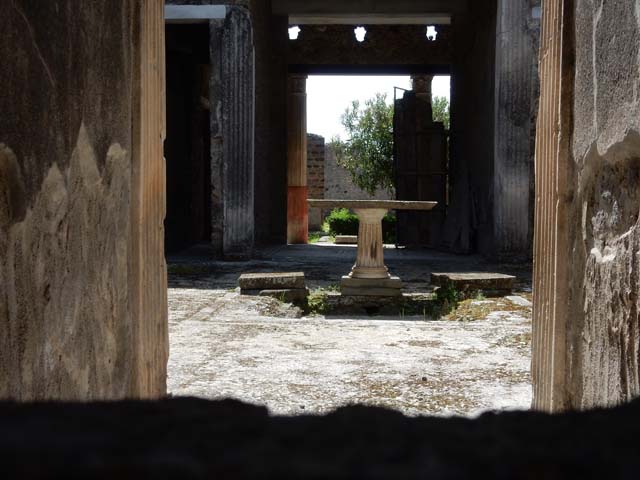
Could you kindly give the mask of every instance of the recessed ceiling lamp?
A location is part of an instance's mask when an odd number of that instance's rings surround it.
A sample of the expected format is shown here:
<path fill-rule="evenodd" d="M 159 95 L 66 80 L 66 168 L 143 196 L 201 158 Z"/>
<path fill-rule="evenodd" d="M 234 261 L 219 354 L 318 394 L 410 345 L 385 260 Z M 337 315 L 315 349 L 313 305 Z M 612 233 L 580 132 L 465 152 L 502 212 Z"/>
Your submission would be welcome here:
<path fill-rule="evenodd" d="M 364 41 L 366 37 L 367 31 L 364 27 L 360 26 L 356 28 L 355 27 L 354 32 L 357 41 L 361 43 L 364 42 Z"/>
<path fill-rule="evenodd" d="M 427 26 L 426 36 L 429 41 L 436 41 L 438 34 L 438 30 L 437 32 L 436 26 Z"/>
<path fill-rule="evenodd" d="M 290 40 L 297 40 L 301 31 L 300 27 L 298 26 L 293 26 L 288 29 L 289 37 Z"/>

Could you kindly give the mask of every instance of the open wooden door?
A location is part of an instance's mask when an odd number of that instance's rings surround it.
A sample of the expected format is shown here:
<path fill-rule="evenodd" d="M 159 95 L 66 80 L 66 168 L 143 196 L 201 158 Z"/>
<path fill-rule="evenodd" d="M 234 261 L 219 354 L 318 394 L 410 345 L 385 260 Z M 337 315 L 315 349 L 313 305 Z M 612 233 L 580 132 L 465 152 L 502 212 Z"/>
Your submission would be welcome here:
<path fill-rule="evenodd" d="M 437 201 L 438 205 L 434 210 L 427 212 L 398 212 L 397 244 L 407 246 L 421 246 L 435 248 L 439 245 L 446 213 L 447 189 L 447 143 L 445 130 L 442 123 L 433 123 L 432 111 L 429 99 L 408 90 L 403 98 L 395 101 L 394 120 L 394 162 L 396 181 L 396 196 L 397 200 Z"/>

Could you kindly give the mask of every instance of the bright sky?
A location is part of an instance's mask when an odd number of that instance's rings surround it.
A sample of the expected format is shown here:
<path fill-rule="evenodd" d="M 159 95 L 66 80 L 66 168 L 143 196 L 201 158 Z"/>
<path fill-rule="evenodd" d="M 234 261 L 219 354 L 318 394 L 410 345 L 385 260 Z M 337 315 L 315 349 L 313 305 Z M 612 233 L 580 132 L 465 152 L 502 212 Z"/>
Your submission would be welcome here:
<path fill-rule="evenodd" d="M 307 132 L 322 135 L 328 141 L 333 137 L 339 134 L 343 139 L 347 136 L 341 123 L 341 116 L 354 99 L 363 102 L 374 97 L 376 93 L 387 93 L 387 99 L 389 103 L 393 103 L 394 93 L 394 87 L 411 88 L 410 77 L 398 76 L 310 76 L 307 81 Z M 433 96 L 450 97 L 450 76 L 439 76 L 434 78 L 432 85 Z M 400 90 L 397 95 L 403 95 Z"/>

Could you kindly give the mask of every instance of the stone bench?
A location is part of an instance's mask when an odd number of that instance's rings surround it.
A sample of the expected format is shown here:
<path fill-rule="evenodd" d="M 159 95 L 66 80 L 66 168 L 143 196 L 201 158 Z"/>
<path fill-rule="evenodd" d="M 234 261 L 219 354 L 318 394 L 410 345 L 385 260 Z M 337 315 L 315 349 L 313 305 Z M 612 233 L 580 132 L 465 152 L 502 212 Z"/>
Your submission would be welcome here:
<path fill-rule="evenodd" d="M 240 276 L 238 282 L 242 295 L 248 295 L 269 296 L 288 303 L 294 303 L 303 302 L 307 297 L 309 292 L 305 284 L 305 276 L 303 272 L 271 272 L 269 273 L 247 273 Z"/>
<path fill-rule="evenodd" d="M 451 286 L 457 290 L 464 292 L 481 291 L 488 294 L 507 294 L 511 293 L 515 284 L 516 277 L 514 276 L 496 273 L 476 272 L 450 272 L 446 273 L 438 272 L 431 273 L 431 283 L 436 286 L 440 287 Z"/>
<path fill-rule="evenodd" d="M 358 236 L 356 235 L 337 235 L 335 238 L 335 244 L 356 245 L 358 241 Z"/>

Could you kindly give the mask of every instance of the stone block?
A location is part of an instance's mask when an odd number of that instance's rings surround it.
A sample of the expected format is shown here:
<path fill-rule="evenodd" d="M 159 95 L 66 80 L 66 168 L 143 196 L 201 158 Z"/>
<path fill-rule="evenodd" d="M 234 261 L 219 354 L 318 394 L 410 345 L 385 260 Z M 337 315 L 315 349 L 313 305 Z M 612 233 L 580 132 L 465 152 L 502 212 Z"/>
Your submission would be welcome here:
<path fill-rule="evenodd" d="M 373 297 L 398 297 L 402 296 L 402 289 L 392 288 L 376 287 L 362 288 L 364 287 L 359 288 L 345 287 L 341 286 L 341 294 L 344 296 Z"/>
<path fill-rule="evenodd" d="M 515 283 L 516 277 L 514 276 L 496 273 L 473 272 L 467 273 L 434 273 L 431 274 L 431 284 L 442 287 L 447 285 L 451 285 L 459 291 L 473 291 L 475 290 L 501 292 L 510 292 L 513 288 Z"/>
<path fill-rule="evenodd" d="M 403 284 L 399 277 L 393 277 L 386 279 L 368 279 L 354 278 L 347 276 L 343 276 L 341 282 L 341 294 L 347 296 L 363 296 L 368 297 L 372 296 L 389 297 L 401 296 Z"/>
<path fill-rule="evenodd" d="M 271 290 L 294 289 L 305 289 L 305 277 L 303 272 L 276 272 L 274 273 L 252 273 L 242 274 L 239 278 L 239 285 L 242 290 Z"/>
<path fill-rule="evenodd" d="M 335 244 L 347 244 L 352 245 L 357 244 L 358 239 L 357 235 L 337 235 L 335 238 Z"/>
<path fill-rule="evenodd" d="M 283 302 L 290 303 L 297 303 L 304 302 L 307 297 L 308 297 L 309 293 L 308 289 L 304 288 L 300 289 L 290 289 L 268 290 L 263 290 L 259 292 L 259 296 L 266 296 L 274 298 Z"/>
<path fill-rule="evenodd" d="M 396 276 L 393 276 L 387 279 L 372 279 L 354 278 L 346 275 L 341 278 L 341 286 L 352 288 L 390 288 L 401 289 L 403 288 L 403 284 L 400 278 Z"/>
<path fill-rule="evenodd" d="M 532 302 L 520 296 L 507 296 L 506 299 L 513 303 L 513 304 L 524 307 L 532 307 Z"/>

